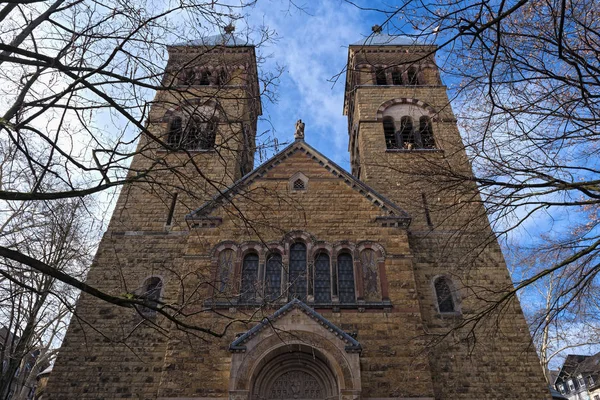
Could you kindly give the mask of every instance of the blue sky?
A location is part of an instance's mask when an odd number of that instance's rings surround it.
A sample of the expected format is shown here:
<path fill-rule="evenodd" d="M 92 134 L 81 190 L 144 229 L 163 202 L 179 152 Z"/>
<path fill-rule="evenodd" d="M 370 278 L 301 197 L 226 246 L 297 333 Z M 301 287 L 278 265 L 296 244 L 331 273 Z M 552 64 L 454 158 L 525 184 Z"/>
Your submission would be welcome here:
<path fill-rule="evenodd" d="M 269 119 L 273 126 L 264 121 L 259 122 L 259 132 L 270 130 L 280 143 L 292 141 L 296 119 L 302 119 L 306 125 L 305 132 L 307 142 L 345 168 L 349 169 L 347 118 L 343 115 L 344 73 L 335 83 L 331 80 L 344 69 L 347 59 L 348 45 L 357 41 L 371 33 L 371 26 L 378 22 L 379 18 L 374 14 L 361 11 L 346 3 L 339 1 L 316 2 L 304 5 L 304 12 L 276 1 L 261 2 L 250 11 L 249 22 L 257 24 L 263 23 L 277 32 L 277 41 L 259 48 L 260 53 L 270 56 L 261 68 L 274 70 L 278 64 L 285 67 L 278 90 L 279 99 L 276 104 L 263 100 L 263 117 Z M 255 165 L 261 163 L 257 156 Z"/>

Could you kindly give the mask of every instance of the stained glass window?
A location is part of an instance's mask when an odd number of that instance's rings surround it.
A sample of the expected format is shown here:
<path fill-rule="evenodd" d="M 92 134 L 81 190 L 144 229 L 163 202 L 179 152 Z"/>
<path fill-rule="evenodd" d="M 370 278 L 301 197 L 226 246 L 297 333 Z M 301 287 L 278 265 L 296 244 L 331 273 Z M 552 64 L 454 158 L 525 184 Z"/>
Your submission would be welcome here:
<path fill-rule="evenodd" d="M 338 256 L 338 276 L 339 284 L 338 286 L 340 303 L 355 303 L 355 295 L 354 272 L 352 256 L 348 253 L 343 253 Z"/>
<path fill-rule="evenodd" d="M 282 258 L 280 254 L 274 253 L 269 256 L 267 262 L 266 266 L 265 281 L 265 298 L 268 300 L 274 300 L 278 298 L 281 294 L 281 286 L 282 264 Z"/>
<path fill-rule="evenodd" d="M 244 257 L 242 269 L 242 273 L 241 290 L 240 296 L 243 301 L 251 301 L 256 299 L 257 286 L 258 268 L 259 260 L 258 255 L 254 253 L 250 253 Z"/>
<path fill-rule="evenodd" d="M 314 286 L 315 290 L 314 297 L 316 303 L 327 303 L 331 302 L 330 268 L 330 259 L 327 253 L 318 253 L 315 259 L 315 277 Z"/>
<path fill-rule="evenodd" d="M 303 301 L 306 301 L 307 293 L 307 267 L 306 246 L 302 243 L 293 243 L 290 249 L 289 281 L 289 295 L 290 299 L 297 298 Z"/>
<path fill-rule="evenodd" d="M 455 312 L 455 306 L 450 285 L 446 277 L 440 277 L 436 279 L 434 284 L 437 300 L 439 312 Z"/>

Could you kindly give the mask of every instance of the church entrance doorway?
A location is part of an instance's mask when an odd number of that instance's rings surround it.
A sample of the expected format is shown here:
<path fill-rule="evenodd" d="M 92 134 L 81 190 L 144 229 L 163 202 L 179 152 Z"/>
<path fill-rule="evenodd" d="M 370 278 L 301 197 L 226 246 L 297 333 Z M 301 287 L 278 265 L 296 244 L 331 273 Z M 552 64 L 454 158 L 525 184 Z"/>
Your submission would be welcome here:
<path fill-rule="evenodd" d="M 293 346 L 298 350 L 282 352 L 265 363 L 257 374 L 252 386 L 253 399 L 258 400 L 328 400 L 339 399 L 338 385 L 333 373 L 325 361 L 315 352 L 310 352 L 310 347 L 302 346 Z"/>

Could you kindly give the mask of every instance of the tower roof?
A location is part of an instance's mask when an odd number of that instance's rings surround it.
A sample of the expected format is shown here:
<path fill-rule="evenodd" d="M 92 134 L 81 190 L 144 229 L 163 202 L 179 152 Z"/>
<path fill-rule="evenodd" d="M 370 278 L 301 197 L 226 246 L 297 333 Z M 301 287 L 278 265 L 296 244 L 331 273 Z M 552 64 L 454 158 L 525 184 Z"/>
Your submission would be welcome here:
<path fill-rule="evenodd" d="M 232 47 L 241 46 L 253 46 L 253 43 L 250 42 L 249 38 L 241 38 L 230 33 L 220 33 L 222 34 L 213 35 L 184 42 L 175 43 L 173 46 L 228 46 Z"/>
<path fill-rule="evenodd" d="M 401 45 L 425 45 L 424 41 L 417 40 L 417 38 L 408 36 L 400 35 L 376 34 L 371 34 L 371 35 L 352 44 L 352 46 L 384 46 L 388 45 L 392 46 Z"/>

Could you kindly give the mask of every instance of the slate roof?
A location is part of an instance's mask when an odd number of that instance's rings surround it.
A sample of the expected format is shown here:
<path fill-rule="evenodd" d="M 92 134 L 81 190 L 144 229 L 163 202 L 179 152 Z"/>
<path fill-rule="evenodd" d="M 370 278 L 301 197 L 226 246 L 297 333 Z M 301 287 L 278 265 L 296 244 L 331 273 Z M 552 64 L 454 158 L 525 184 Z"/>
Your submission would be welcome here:
<path fill-rule="evenodd" d="M 205 46 L 209 47 L 216 46 L 228 46 L 232 47 L 241 46 L 253 46 L 253 43 L 250 42 L 248 38 L 241 38 L 232 34 L 228 33 L 221 33 L 223 34 L 214 35 L 189 41 L 176 43 L 171 46 Z"/>
<path fill-rule="evenodd" d="M 213 210 L 229 201 L 244 187 L 259 179 L 270 170 L 297 151 L 305 151 L 307 156 L 312 158 L 327 170 L 371 202 L 374 206 L 378 207 L 383 211 L 385 215 L 379 218 L 384 219 L 388 218 L 398 220 L 398 224 L 408 229 L 411 219 L 409 214 L 394 203 L 349 173 L 312 147 L 303 140 L 296 140 L 282 150 L 264 163 L 243 177 L 228 188 L 217 195 L 200 207 L 185 216 L 186 221 L 192 221 L 197 218 L 203 218 L 208 216 Z"/>
<path fill-rule="evenodd" d="M 265 318 L 258 324 L 239 337 L 231 343 L 229 348 L 231 352 L 242 352 L 246 350 L 245 343 L 257 334 L 263 329 L 270 326 L 279 319 L 294 309 L 298 309 L 327 329 L 346 343 L 345 350 L 349 353 L 360 352 L 362 348 L 359 342 L 351 336 L 336 326 L 314 310 L 298 299 L 293 299 L 270 316 Z"/>
<path fill-rule="evenodd" d="M 355 46 L 372 46 L 370 45 L 379 46 L 384 46 L 388 45 L 392 46 L 399 45 L 424 45 L 428 44 L 415 38 L 409 36 L 399 35 L 376 34 L 372 34 L 367 37 L 358 41 L 350 45 Z"/>

